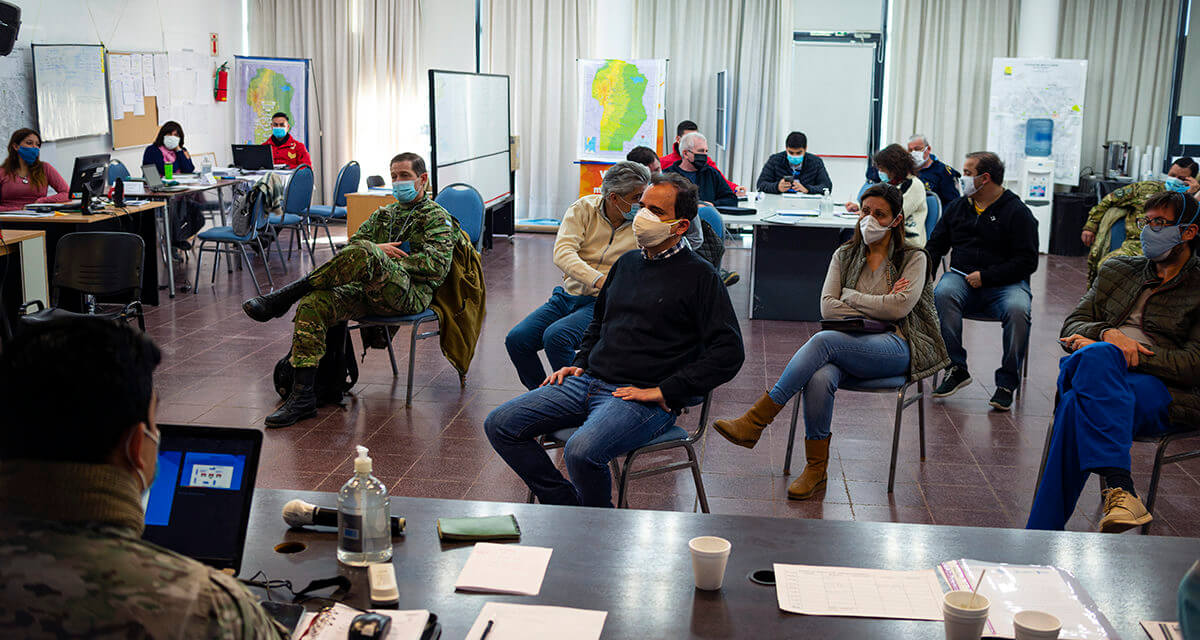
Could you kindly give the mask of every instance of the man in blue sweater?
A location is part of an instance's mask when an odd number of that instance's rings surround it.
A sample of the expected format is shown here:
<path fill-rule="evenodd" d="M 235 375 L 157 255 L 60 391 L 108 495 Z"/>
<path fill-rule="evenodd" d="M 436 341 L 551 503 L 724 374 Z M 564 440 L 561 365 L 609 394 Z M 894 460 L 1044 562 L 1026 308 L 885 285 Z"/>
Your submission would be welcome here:
<path fill-rule="evenodd" d="M 657 174 L 641 197 L 633 226 L 640 249 L 626 253 L 613 265 L 595 303 L 593 318 L 573 364 L 550 375 L 542 386 L 507 402 L 490 413 L 483 428 L 492 446 L 544 504 L 612 507 L 609 461 L 658 437 L 672 426 L 682 407 L 697 404 L 704 395 L 735 376 L 745 358 L 740 329 L 724 284 L 713 267 L 684 245 L 681 238 L 697 214 L 697 188 L 678 174 Z M 562 429 L 580 427 L 565 444 L 564 457 L 570 480 L 563 477 L 536 438 Z"/>

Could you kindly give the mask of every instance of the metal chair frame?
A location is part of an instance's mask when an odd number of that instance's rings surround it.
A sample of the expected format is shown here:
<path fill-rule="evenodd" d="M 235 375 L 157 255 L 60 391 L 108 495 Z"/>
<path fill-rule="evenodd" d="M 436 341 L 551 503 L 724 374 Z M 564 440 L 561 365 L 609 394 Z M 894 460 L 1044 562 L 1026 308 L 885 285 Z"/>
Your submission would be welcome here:
<path fill-rule="evenodd" d="M 204 245 L 210 242 L 217 246 L 206 249 L 214 255 L 214 259 L 212 277 L 210 283 L 215 286 L 215 279 L 221 255 L 238 255 L 230 248 L 225 248 L 221 245 L 233 244 L 237 246 L 246 269 L 250 274 L 258 295 L 262 295 L 260 284 L 251 264 L 245 247 L 253 242 L 257 245 L 264 261 L 264 266 L 270 287 L 274 289 L 273 277 L 270 272 L 269 263 L 269 255 L 261 241 L 260 235 L 263 229 L 269 225 L 267 214 L 261 199 L 254 204 L 255 210 L 255 217 L 252 230 L 247 238 L 235 241 L 227 240 L 210 240 L 201 238 L 197 246 L 196 269 L 196 275 L 192 289 L 193 295 L 199 292 L 199 278 L 203 254 L 206 250 Z M 286 272 L 281 251 L 277 251 L 281 265 Z"/>
<path fill-rule="evenodd" d="M 312 230 L 310 234 L 311 241 L 314 246 L 318 241 L 319 235 L 318 226 L 324 228 L 331 251 L 336 254 L 337 249 L 332 239 L 328 220 L 333 219 L 332 215 L 328 217 L 312 213 L 311 208 L 303 216 Z M 331 206 L 331 215 L 334 208 L 345 205 L 338 205 L 339 195 L 344 202 L 346 192 L 342 193 L 343 182 L 347 170 L 351 165 L 360 166 L 357 161 L 351 160 L 339 170 L 335 184 L 333 204 Z M 361 167 L 359 170 L 361 176 Z"/>
<path fill-rule="evenodd" d="M 368 316 L 356 320 L 354 324 L 348 327 L 347 336 L 349 340 L 350 331 L 359 330 L 361 340 L 361 330 L 370 327 L 393 327 L 400 328 L 411 325 L 410 345 L 408 357 L 408 367 L 406 389 L 406 407 L 411 407 L 412 403 L 413 383 L 415 364 L 415 351 L 417 341 L 440 335 L 440 327 L 432 331 L 419 332 L 419 327 L 423 324 L 431 321 L 435 322 L 439 320 L 436 314 L 427 316 L 422 314 L 413 314 L 406 316 L 389 317 L 385 316 Z M 389 336 L 387 349 L 393 375 L 398 377 L 399 373 L 392 343 L 393 336 Z"/>

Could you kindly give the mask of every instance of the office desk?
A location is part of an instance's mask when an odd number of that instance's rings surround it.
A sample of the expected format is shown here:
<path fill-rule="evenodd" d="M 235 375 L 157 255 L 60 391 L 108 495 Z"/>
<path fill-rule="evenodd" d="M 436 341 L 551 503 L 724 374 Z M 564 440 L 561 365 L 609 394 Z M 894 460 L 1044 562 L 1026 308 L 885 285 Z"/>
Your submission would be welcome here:
<path fill-rule="evenodd" d="M 764 638 L 943 639 L 941 622 L 799 616 L 779 611 L 774 588 L 750 583 L 745 576 L 778 562 L 905 570 L 934 568 L 939 562 L 961 558 L 1027 564 L 1052 564 L 1071 571 L 1123 638 L 1140 638 L 1139 620 L 1176 620 L 1177 585 L 1196 558 L 1200 540 L 1162 537 L 756 517 L 391 497 L 392 513 L 407 518 L 407 536 L 393 540 L 400 609 L 428 609 L 437 614 L 446 638 L 463 638 L 486 601 L 578 607 L 608 611 L 603 638 Z M 262 569 L 272 579 L 290 579 L 297 590 L 313 579 L 345 574 L 354 582 L 347 599 L 361 608 L 369 605 L 365 571 L 336 564 L 336 530 L 289 530 L 279 516 L 284 502 L 297 497 L 322 506 L 337 506 L 335 493 L 257 490 L 240 574 L 247 578 Z M 438 517 L 495 515 L 515 513 L 523 534 L 520 544 L 554 548 L 539 596 L 514 596 L 456 593 L 453 585 L 472 548 L 469 544 L 440 544 L 434 523 Z M 698 535 L 717 535 L 732 541 L 732 552 L 721 592 L 694 590 L 687 541 Z M 276 553 L 273 547 L 284 542 L 302 542 L 308 549 L 294 554 Z"/>
<path fill-rule="evenodd" d="M 385 190 L 370 190 L 346 194 L 347 219 L 346 224 L 347 238 L 353 235 L 360 225 L 368 219 L 379 207 L 396 202 L 390 189 Z"/>
<path fill-rule="evenodd" d="M 773 194 L 751 194 L 739 206 L 757 211 L 751 215 L 721 215 L 726 226 L 751 226 L 752 232 L 749 318 L 756 319 L 805 321 L 820 321 L 820 293 L 833 252 L 840 243 L 843 230 L 855 228 L 858 216 L 844 217 L 836 215 L 845 206 L 834 203 L 835 215 L 829 217 L 789 217 L 789 225 L 773 219 L 779 210 L 818 210 L 820 198 L 796 198 Z"/>
<path fill-rule="evenodd" d="M 49 289 L 47 277 L 45 250 L 45 232 L 37 230 L 0 229 L 3 241 L 0 245 L 0 287 L 3 296 L 0 300 L 0 323 L 7 327 L 15 323 L 17 309 L 23 303 L 34 300 L 41 300 L 49 305 Z"/>
<path fill-rule="evenodd" d="M 142 303 L 152 305 L 159 305 L 158 282 L 158 237 L 155 212 L 165 206 L 162 201 L 146 203 L 121 209 L 106 207 L 90 215 L 78 213 L 58 213 L 50 217 L 27 217 L 0 213 L 0 227 L 7 229 L 39 230 L 45 232 L 45 260 L 47 273 L 53 272 L 53 263 L 58 240 L 68 233 L 86 231 L 120 231 L 136 233 L 142 237 L 145 244 L 142 295 Z"/>

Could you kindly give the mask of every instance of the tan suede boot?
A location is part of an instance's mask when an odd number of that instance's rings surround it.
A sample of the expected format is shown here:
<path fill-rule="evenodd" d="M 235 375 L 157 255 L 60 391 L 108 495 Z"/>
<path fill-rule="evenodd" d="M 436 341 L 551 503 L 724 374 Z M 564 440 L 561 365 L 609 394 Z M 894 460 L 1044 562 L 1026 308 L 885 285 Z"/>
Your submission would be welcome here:
<path fill-rule="evenodd" d="M 829 449 L 831 438 L 820 440 L 814 440 L 804 439 L 807 463 L 802 473 L 788 486 L 788 498 L 798 500 L 808 499 L 826 486 Z"/>
<path fill-rule="evenodd" d="M 784 406 L 775 403 L 765 392 L 745 415 L 733 420 L 717 420 L 714 424 L 714 429 L 733 444 L 748 448 L 753 448 L 760 438 L 765 427 L 772 422 Z"/>

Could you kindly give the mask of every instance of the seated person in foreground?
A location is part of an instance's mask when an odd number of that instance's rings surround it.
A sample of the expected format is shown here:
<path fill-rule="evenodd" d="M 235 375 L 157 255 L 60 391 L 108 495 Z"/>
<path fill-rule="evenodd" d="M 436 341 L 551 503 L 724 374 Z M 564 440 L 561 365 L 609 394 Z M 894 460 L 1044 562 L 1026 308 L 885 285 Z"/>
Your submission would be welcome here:
<path fill-rule="evenodd" d="M 715 206 L 737 206 L 737 196 L 729 189 L 728 185 L 720 173 L 708 165 L 708 147 L 706 138 L 698 132 L 693 131 L 684 135 L 679 143 L 682 156 L 680 161 L 664 169 L 664 172 L 679 174 L 697 186 L 699 201 Z"/>
<path fill-rule="evenodd" d="M 642 197 L 633 225 L 641 249 L 625 253 L 612 268 L 596 302 L 593 318 L 573 365 L 551 374 L 541 387 L 517 397 L 490 412 L 483 427 L 492 446 L 544 504 L 612 507 L 609 461 L 656 438 L 673 425 L 680 410 L 735 376 L 745 358 L 739 326 L 726 290 L 715 270 L 681 243 L 681 236 L 697 213 L 696 188 L 677 174 L 655 175 Z M 562 429 L 580 427 L 565 444 L 564 457 L 570 481 L 563 477 L 536 438 Z"/>
<path fill-rule="evenodd" d="M 627 155 L 626 160 L 644 165 L 648 168 L 651 174 L 661 173 L 662 169 L 662 165 L 660 160 L 654 150 L 645 146 L 639 146 L 630 150 Z"/>
<path fill-rule="evenodd" d="M 357 230 L 343 249 L 307 276 L 273 292 L 243 302 L 245 314 L 262 323 L 284 315 L 297 304 L 290 362 L 295 369 L 294 388 L 282 406 L 264 420 L 268 427 L 285 427 L 316 414 L 317 403 L 314 387 L 318 363 L 325 352 L 327 329 L 334 324 L 369 315 L 409 315 L 428 309 L 434 293 L 449 273 L 455 242 L 449 213 L 425 194 L 429 179 L 424 160 L 415 153 L 402 153 L 391 159 L 390 168 L 396 202 L 379 208 Z M 406 251 L 400 248 L 405 242 L 410 246 Z"/>
<path fill-rule="evenodd" d="M 0 354 L 0 404 L 6 412 L 0 434 L 0 600 L 0 628 L 6 638 L 288 638 L 288 634 L 274 622 L 238 580 L 194 560 L 141 540 L 145 518 L 142 501 L 156 477 L 159 434 L 155 419 L 156 402 L 152 374 L 162 355 L 146 336 L 130 326 L 98 318 L 75 318 L 36 325 L 18 334 Z M 64 380 L 79 380 L 82 373 L 87 383 L 63 384 Z"/>
<path fill-rule="evenodd" d="M 638 210 L 637 203 L 650 180 L 650 170 L 637 162 L 623 161 L 615 164 L 605 172 L 600 194 L 584 196 L 568 209 L 559 227 L 553 250 L 554 262 L 564 275 L 562 284 L 554 289 L 549 300 L 514 327 L 506 336 L 505 346 L 523 385 L 530 390 L 538 388 L 547 377 L 537 352 L 544 350 L 552 372 L 569 366 L 574 359 L 576 350 L 592 319 L 593 306 L 609 271 L 619 257 L 636 248 L 637 244 L 631 221 Z"/>
<path fill-rule="evenodd" d="M 1135 436 L 1162 434 L 1175 425 L 1200 424 L 1200 395 L 1195 384 L 1200 377 L 1200 259 L 1194 254 L 1197 241 L 1197 214 L 1200 204 L 1181 193 L 1167 192 L 1152 196 L 1145 204 L 1145 216 L 1139 222 L 1144 256 L 1115 256 L 1102 264 L 1097 279 L 1065 321 L 1060 334 L 1063 347 L 1072 354 L 1061 359 L 1057 403 L 1046 465 L 1026 528 L 1063 530 L 1091 473 L 1104 478 L 1102 532 L 1121 532 L 1153 520 L 1138 498 L 1132 480 L 1130 450 Z"/>
<path fill-rule="evenodd" d="M 928 216 L 927 190 L 923 182 L 914 175 L 916 168 L 911 156 L 904 148 L 897 144 L 892 144 L 876 153 L 873 159 L 873 164 L 881 181 L 899 189 L 903 197 L 905 241 L 918 247 L 923 247 L 926 242 L 926 223 Z M 858 205 L 853 202 L 847 202 L 846 209 L 852 212 L 858 211 Z"/>
<path fill-rule="evenodd" d="M 679 162 L 682 158 L 680 151 L 680 142 L 682 137 L 690 132 L 698 131 L 699 127 L 695 122 L 688 120 L 683 120 L 677 126 L 677 132 L 673 144 L 673 151 L 660 159 L 662 170 Z M 745 196 L 746 192 L 745 187 L 740 186 L 725 177 L 710 155 L 707 159 L 707 165 L 717 171 L 726 182 L 730 189 L 739 197 Z"/>
<path fill-rule="evenodd" d="M 153 143 L 144 149 L 142 165 L 155 165 L 160 176 L 165 176 L 164 164 L 172 164 L 174 174 L 189 174 L 195 172 L 195 166 L 188 151 L 184 145 L 184 135 L 181 125 L 174 121 L 168 121 L 161 126 Z"/>
<path fill-rule="evenodd" d="M 301 166 L 312 166 L 312 160 L 304 144 L 291 136 L 290 131 L 290 121 L 287 113 L 279 112 L 272 116 L 272 134 L 264 144 L 271 147 L 274 165 L 283 165 L 290 169 L 295 169 Z"/>
<path fill-rule="evenodd" d="M 949 362 L 940 334 L 933 304 L 933 263 L 923 250 L 905 242 L 902 197 L 897 188 L 881 184 L 869 188 L 862 194 L 860 219 L 853 238 L 835 252 L 825 279 L 821 300 L 822 317 L 827 320 L 866 318 L 883 323 L 878 332 L 829 330 L 819 331 L 797 351 L 770 392 L 761 396 L 747 413 L 734 420 L 716 420 L 713 428 L 733 444 L 753 449 L 765 429 L 794 395 L 802 392 L 807 466 L 788 488 L 788 499 L 807 499 L 825 487 L 835 393 L 842 381 L 906 376 L 910 381 L 927 377 Z"/>
<path fill-rule="evenodd" d="M 995 376 L 996 390 L 988 404 L 999 412 L 1010 410 L 1020 379 L 1021 364 L 1025 354 L 1031 319 L 1031 294 L 1028 279 L 1038 266 L 1038 225 L 1030 210 L 1017 195 L 1003 187 L 1004 165 L 996 154 L 984 151 L 968 154 L 963 166 L 963 197 L 951 204 L 938 221 L 925 246 L 936 265 L 952 249 L 950 269 L 943 274 L 935 290 L 935 298 L 943 340 L 949 352 L 951 364 L 941 383 L 933 393 L 933 397 L 948 397 L 973 382 L 967 367 L 967 353 L 961 340 L 964 315 L 979 315 L 1000 320 L 1003 328 L 1003 358 Z"/>
<path fill-rule="evenodd" d="M 1111 256 L 1118 255 L 1135 256 L 1142 255 L 1137 221 L 1143 214 L 1146 201 L 1151 197 L 1164 191 L 1180 192 L 1195 198 L 1200 196 L 1200 183 L 1196 180 L 1200 167 L 1195 160 L 1185 156 L 1175 160 L 1169 168 L 1165 180 L 1148 180 L 1126 185 L 1107 194 L 1090 212 L 1080 237 L 1084 245 L 1090 247 L 1088 262 L 1088 287 L 1093 283 L 1100 265 Z M 1110 250 L 1113 227 L 1119 224 L 1124 225 L 1124 242 L 1115 250 Z"/>
<path fill-rule="evenodd" d="M 821 195 L 827 190 L 832 192 L 832 183 L 821 158 L 807 153 L 807 137 L 803 132 L 793 131 L 785 139 L 785 150 L 774 154 L 769 157 L 759 174 L 757 185 L 760 192 L 776 194 L 791 193 L 799 193 Z"/>
<path fill-rule="evenodd" d="M 937 195 L 943 208 L 959 197 L 959 185 L 961 174 L 956 170 L 940 161 L 932 151 L 932 146 L 925 134 L 915 134 L 908 139 L 907 148 L 916 165 L 916 174 L 925 185 L 928 192 Z M 881 181 L 876 165 L 872 165 L 867 168 L 866 177 L 868 182 L 875 183 Z"/>
<path fill-rule="evenodd" d="M 20 210 L 33 203 L 59 203 L 69 201 L 69 185 L 49 163 L 40 159 L 41 138 L 36 130 L 25 128 L 14 131 L 7 148 L 7 156 L 0 168 L 0 211 Z M 53 188 L 55 193 L 48 196 L 48 188 Z"/>

